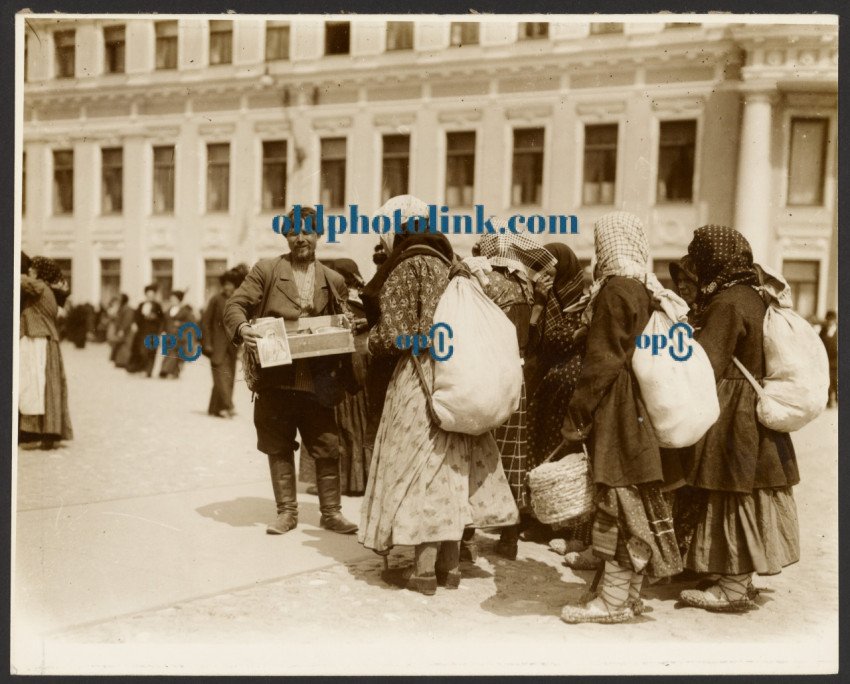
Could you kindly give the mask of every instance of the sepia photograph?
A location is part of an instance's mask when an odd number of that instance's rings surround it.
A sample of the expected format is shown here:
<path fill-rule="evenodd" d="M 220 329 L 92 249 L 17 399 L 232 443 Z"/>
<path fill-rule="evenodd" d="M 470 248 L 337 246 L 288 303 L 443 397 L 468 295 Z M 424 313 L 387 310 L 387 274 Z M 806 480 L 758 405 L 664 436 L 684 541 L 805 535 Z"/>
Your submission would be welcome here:
<path fill-rule="evenodd" d="M 838 325 L 838 17 L 827 14 L 307 14 L 69 14 L 20 11 L 15 16 L 15 223 L 7 244 L 14 255 L 10 672 L 22 675 L 836 675 L 839 666 Z"/>

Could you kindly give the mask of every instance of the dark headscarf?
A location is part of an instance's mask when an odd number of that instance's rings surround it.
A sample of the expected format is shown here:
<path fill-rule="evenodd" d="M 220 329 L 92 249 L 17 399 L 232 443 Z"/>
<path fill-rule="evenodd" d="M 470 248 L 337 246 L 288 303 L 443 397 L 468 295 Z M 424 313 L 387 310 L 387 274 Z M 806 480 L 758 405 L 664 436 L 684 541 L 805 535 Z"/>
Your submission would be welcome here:
<path fill-rule="evenodd" d="M 572 304 L 582 295 L 584 287 L 584 275 L 582 266 L 572 249 L 562 243 L 554 242 L 544 245 L 545 249 L 551 253 L 557 260 L 556 271 L 553 287 L 553 291 L 562 309 Z"/>
<path fill-rule="evenodd" d="M 744 236 L 733 228 L 716 225 L 705 225 L 695 230 L 693 238 L 688 248 L 688 255 L 692 258 L 698 281 L 698 291 L 695 309 L 704 310 L 711 298 L 718 292 L 729 287 L 740 284 L 754 286 L 759 284 L 758 274 L 754 266 L 751 246 Z"/>
<path fill-rule="evenodd" d="M 232 283 L 235 288 L 239 288 L 246 276 L 246 274 L 241 266 L 241 265 L 232 268 L 224 272 L 219 278 L 220 285 L 223 285 L 228 282 Z"/>
<path fill-rule="evenodd" d="M 393 244 L 393 249 L 388 259 L 381 265 L 373 278 L 366 285 L 361 294 L 361 299 L 364 305 L 366 317 L 370 327 L 376 324 L 380 317 L 380 307 L 379 300 L 381 291 L 385 282 L 397 265 L 404 259 L 421 254 L 432 255 L 436 252 L 441 255 L 450 263 L 454 260 L 454 252 L 446 236 L 441 233 L 431 232 L 416 232 L 408 231 L 406 222 L 402 227 L 402 231 L 396 235 Z"/>
<path fill-rule="evenodd" d="M 698 279 L 692 259 L 688 254 L 677 261 L 670 262 L 668 269 L 675 286 L 680 278 L 684 278 L 698 284 Z"/>
<path fill-rule="evenodd" d="M 61 270 L 57 262 L 50 258 L 39 256 L 35 256 L 31 262 L 31 266 L 36 270 L 37 278 L 49 284 L 53 284 L 61 280 L 62 276 Z"/>

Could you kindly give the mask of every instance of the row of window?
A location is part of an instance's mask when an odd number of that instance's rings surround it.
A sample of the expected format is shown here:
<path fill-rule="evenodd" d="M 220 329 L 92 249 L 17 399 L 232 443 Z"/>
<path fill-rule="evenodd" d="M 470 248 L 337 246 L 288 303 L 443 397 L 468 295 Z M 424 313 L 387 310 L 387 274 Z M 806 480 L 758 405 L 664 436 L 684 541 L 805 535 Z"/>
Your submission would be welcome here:
<path fill-rule="evenodd" d="M 155 26 L 155 68 L 159 70 L 176 69 L 178 64 L 178 21 L 156 21 Z M 210 20 L 209 25 L 209 65 L 231 64 L 233 56 L 233 20 Z M 103 28 L 104 60 L 104 72 L 108 74 L 123 73 L 125 69 L 126 35 L 125 25 L 114 25 Z M 75 29 L 54 31 L 55 75 L 58 79 L 75 77 Z M 266 61 L 286 60 L 290 59 L 290 25 L 286 22 L 268 21 L 266 25 L 265 56 Z M 325 23 L 324 55 L 349 55 L 351 26 L 349 21 L 333 21 Z M 388 21 L 385 47 L 387 51 L 410 50 L 414 49 L 414 21 Z M 450 31 L 450 45 L 456 47 L 479 44 L 479 22 L 451 22 Z M 549 24 L 545 22 L 524 22 L 519 24 L 518 40 L 545 39 L 549 37 Z M 623 33 L 623 23 L 590 23 L 590 34 Z M 682 23 L 667 25 L 673 27 L 699 25 Z"/>
<path fill-rule="evenodd" d="M 790 284 L 795 307 L 800 314 L 807 318 L 816 314 L 817 310 L 819 286 L 820 262 L 811 260 L 784 260 L 782 270 L 785 277 Z M 121 259 L 103 257 L 100 261 L 100 283 L 101 303 L 106 304 L 121 293 Z M 167 300 L 173 288 L 173 259 L 156 258 L 151 260 L 151 281 L 158 286 L 159 294 L 162 299 Z M 204 259 L 205 285 L 205 301 L 219 289 L 218 277 L 227 269 L 227 260 L 218 258 Z M 663 284 L 668 287 L 672 286 L 669 271 L 670 259 L 654 259 L 653 269 Z M 73 289 L 71 278 L 72 259 L 56 259 L 66 279 Z M 590 261 L 581 260 L 586 268 Z"/>
<path fill-rule="evenodd" d="M 824 201 L 828 118 L 793 118 L 791 132 L 787 202 L 788 206 L 821 206 Z M 660 121 L 656 192 L 656 203 L 693 201 L 693 191 L 697 126 L 694 120 Z M 587 206 L 616 204 L 616 192 L 619 124 L 585 124 L 581 204 Z M 545 128 L 514 128 L 510 206 L 539 206 L 543 203 L 544 151 Z M 445 184 L 445 204 L 450 207 L 469 207 L 475 203 L 476 131 L 461 131 L 446 133 Z M 347 139 L 341 136 L 320 139 L 320 202 L 331 209 L 346 206 Z M 262 141 L 261 206 L 265 212 L 287 208 L 288 143 L 284 140 Z M 410 134 L 382 135 L 382 174 L 381 201 L 409 192 L 411 144 Z M 206 147 L 206 209 L 209 213 L 230 211 L 230 143 L 209 143 Z M 175 179 L 175 145 L 153 146 L 152 213 L 171 215 L 174 211 Z M 101 214 L 120 214 L 123 209 L 123 148 L 105 147 L 101 149 Z M 57 215 L 74 213 L 74 150 L 53 150 L 53 213 Z"/>

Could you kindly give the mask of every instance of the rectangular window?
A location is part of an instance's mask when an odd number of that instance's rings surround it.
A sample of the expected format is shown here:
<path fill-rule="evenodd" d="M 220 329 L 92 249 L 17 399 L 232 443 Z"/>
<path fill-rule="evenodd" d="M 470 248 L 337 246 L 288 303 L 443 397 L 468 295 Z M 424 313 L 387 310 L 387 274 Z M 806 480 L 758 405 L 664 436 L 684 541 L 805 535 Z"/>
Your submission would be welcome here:
<path fill-rule="evenodd" d="M 452 22 L 450 32 L 450 45 L 453 47 L 461 47 L 465 45 L 475 45 L 479 44 L 479 30 L 480 24 L 477 22 Z"/>
<path fill-rule="evenodd" d="M 207 144 L 207 212 L 225 212 L 229 210 L 229 182 L 230 148 L 229 143 Z"/>
<path fill-rule="evenodd" d="M 511 195 L 511 206 L 534 205 L 540 205 L 542 201 L 544 138 L 545 132 L 543 128 L 529 128 L 527 129 L 514 129 L 513 134 L 513 161 Z"/>
<path fill-rule="evenodd" d="M 104 38 L 104 53 L 105 61 L 104 70 L 106 74 L 115 73 L 124 73 L 125 69 L 125 27 L 123 26 L 115 26 L 105 27 L 103 32 Z"/>
<path fill-rule="evenodd" d="M 791 122 L 791 134 L 788 177 L 788 194 L 787 205 L 792 206 L 822 206 L 824 198 L 825 167 L 829 120 L 825 118 L 793 118 Z"/>
<path fill-rule="evenodd" d="M 159 21 L 155 23 L 156 39 L 156 70 L 163 70 L 176 69 L 178 62 L 178 26 L 177 21 Z"/>
<path fill-rule="evenodd" d="M 73 165 L 74 155 L 73 150 L 55 150 L 53 154 L 53 214 L 69 214 L 73 213 L 74 178 L 73 173 Z"/>
<path fill-rule="evenodd" d="M 152 259 L 152 281 L 157 287 L 158 294 L 162 301 L 167 301 L 170 296 L 173 285 L 173 259 Z"/>
<path fill-rule="evenodd" d="M 548 22 L 521 22 L 519 25 L 519 39 L 524 40 L 543 39 L 548 38 L 549 26 Z"/>
<path fill-rule="evenodd" d="M 55 50 L 55 72 L 57 78 L 71 78 L 75 76 L 75 30 L 67 30 L 65 31 L 57 31 L 53 33 Z"/>
<path fill-rule="evenodd" d="M 386 51 L 405 50 L 409 50 L 413 49 L 414 23 L 407 21 L 388 21 L 386 38 L 387 36 Z"/>
<path fill-rule="evenodd" d="M 266 26 L 265 61 L 285 60 L 289 60 L 290 48 L 290 27 L 288 23 L 269 21 Z"/>
<path fill-rule="evenodd" d="M 102 148 L 102 214 L 112 214 L 121 213 L 122 209 L 123 161 L 123 148 Z"/>
<path fill-rule="evenodd" d="M 327 207 L 339 208 L 345 205 L 346 165 L 346 138 L 330 138 L 321 140 L 321 168 L 320 177 L 321 189 L 320 193 L 322 204 Z"/>
<path fill-rule="evenodd" d="M 230 64 L 232 61 L 232 50 L 233 22 L 229 20 L 211 20 L 209 24 L 209 65 Z"/>
<path fill-rule="evenodd" d="M 382 204 L 390 198 L 399 195 L 407 194 L 409 185 L 410 147 L 410 135 L 383 135 L 382 172 Z"/>
<path fill-rule="evenodd" d="M 807 318 L 815 315 L 817 311 L 819 280 L 819 262 L 808 260 L 784 260 L 783 265 L 783 275 L 790 285 L 795 309 L 802 317 Z"/>
<path fill-rule="evenodd" d="M 624 24 L 620 22 L 594 22 L 590 24 L 590 34 L 593 35 L 624 33 Z"/>
<path fill-rule="evenodd" d="M 691 202 L 693 198 L 693 182 L 695 155 L 696 120 L 670 121 L 660 123 L 660 134 L 657 191 L 657 202 Z"/>
<path fill-rule="evenodd" d="M 220 291 L 219 277 L 226 271 L 227 263 L 225 259 L 205 259 L 205 288 L 204 301 L 208 302 L 211 297 Z"/>
<path fill-rule="evenodd" d="M 325 55 L 332 55 L 349 54 L 350 50 L 350 22 L 327 22 L 325 25 Z"/>
<path fill-rule="evenodd" d="M 583 205 L 612 205 L 615 201 L 615 191 L 617 156 L 617 147 L 618 125 L 614 124 L 585 125 L 583 196 Z"/>
<path fill-rule="evenodd" d="M 262 196 L 262 206 L 264 210 L 286 208 L 287 155 L 287 141 L 268 141 L 263 143 Z"/>
<path fill-rule="evenodd" d="M 112 298 L 120 297 L 120 278 L 121 274 L 120 259 L 100 259 L 100 280 L 101 302 L 106 307 Z"/>
<path fill-rule="evenodd" d="M 66 258 L 57 258 L 53 260 L 57 263 L 62 275 L 62 279 L 67 283 L 71 292 L 73 292 L 72 273 L 72 259 Z"/>
<path fill-rule="evenodd" d="M 175 184 L 175 146 L 154 146 L 153 151 L 153 199 L 152 206 L 154 214 L 173 214 L 174 210 Z"/>
<path fill-rule="evenodd" d="M 475 144 L 476 136 L 475 132 L 448 132 L 447 137 L 446 182 L 445 199 L 446 205 L 450 207 L 472 207 L 474 200 Z"/>

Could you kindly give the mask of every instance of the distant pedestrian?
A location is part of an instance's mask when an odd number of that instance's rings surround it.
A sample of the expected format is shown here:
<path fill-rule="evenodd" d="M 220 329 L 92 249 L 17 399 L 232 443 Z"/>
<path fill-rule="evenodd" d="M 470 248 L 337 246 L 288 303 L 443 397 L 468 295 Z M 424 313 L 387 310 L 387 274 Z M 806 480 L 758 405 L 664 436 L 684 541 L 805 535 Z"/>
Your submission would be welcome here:
<path fill-rule="evenodd" d="M 827 406 L 831 408 L 837 405 L 838 354 L 837 345 L 837 312 L 830 310 L 826 314 L 820 333 L 820 336 L 826 349 L 829 364 L 830 380 Z"/>
<path fill-rule="evenodd" d="M 171 291 L 169 307 L 165 311 L 164 333 L 177 336 L 180 328 L 185 322 L 194 322 L 194 315 L 191 306 L 187 303 L 183 303 L 185 293 L 179 289 Z M 159 378 L 178 378 L 184 362 L 179 356 L 176 348 L 169 351 L 168 355 L 163 359 L 159 374 Z"/>
<path fill-rule="evenodd" d="M 202 331 L 201 346 L 203 354 L 210 359 L 213 384 L 207 413 L 212 416 L 231 418 L 236 415 L 233 403 L 233 395 L 238 348 L 231 342 L 231 338 L 224 326 L 224 312 L 227 302 L 244 279 L 243 272 L 231 269 L 221 275 L 219 279 L 221 290 L 210 298 L 203 312 L 201 327 Z"/>
<path fill-rule="evenodd" d="M 126 368 L 129 364 L 132 352 L 133 338 L 133 332 L 132 328 L 135 315 L 134 309 L 129 304 L 129 297 L 125 294 L 121 294 L 112 332 L 108 332 L 108 338 L 113 347 L 110 359 L 118 368 Z"/>
<path fill-rule="evenodd" d="M 20 336 L 19 441 L 23 448 L 54 449 L 60 440 L 71 440 L 73 435 L 68 405 L 68 392 L 56 322 L 58 308 L 52 286 L 62 281 L 61 271 L 54 260 L 36 256 L 32 261 L 22 258 L 22 271 L 20 284 L 21 290 Z"/>
<path fill-rule="evenodd" d="M 164 317 L 161 305 L 157 300 L 157 287 L 154 283 L 145 287 L 145 299 L 136 310 L 134 318 L 134 325 L 135 331 L 131 357 L 127 370 L 132 373 L 139 372 L 145 372 L 147 377 L 151 377 L 156 357 L 157 348 L 148 349 L 143 342 L 148 335 L 159 335 L 162 331 Z"/>

